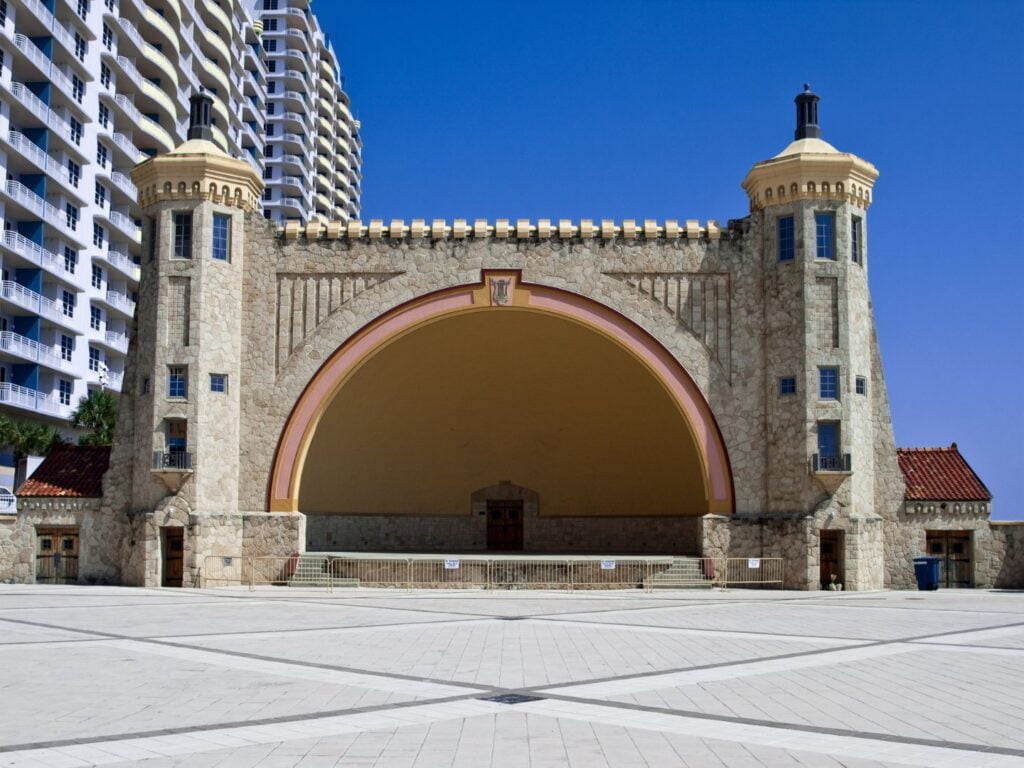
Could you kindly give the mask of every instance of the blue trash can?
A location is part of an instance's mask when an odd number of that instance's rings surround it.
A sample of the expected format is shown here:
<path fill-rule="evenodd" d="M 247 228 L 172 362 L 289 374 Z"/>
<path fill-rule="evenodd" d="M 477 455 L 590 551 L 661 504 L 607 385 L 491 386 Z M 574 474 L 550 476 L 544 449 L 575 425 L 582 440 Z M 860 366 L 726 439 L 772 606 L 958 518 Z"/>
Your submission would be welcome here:
<path fill-rule="evenodd" d="M 931 556 L 922 556 L 914 558 L 914 569 L 919 591 L 937 590 L 939 588 L 940 558 Z"/>

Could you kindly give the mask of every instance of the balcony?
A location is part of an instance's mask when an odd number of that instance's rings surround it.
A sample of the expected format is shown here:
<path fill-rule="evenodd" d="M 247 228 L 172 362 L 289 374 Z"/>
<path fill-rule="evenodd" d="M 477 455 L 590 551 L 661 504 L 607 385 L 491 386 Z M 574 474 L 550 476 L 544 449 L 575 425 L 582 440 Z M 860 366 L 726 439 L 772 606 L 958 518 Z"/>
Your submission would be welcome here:
<path fill-rule="evenodd" d="M 107 262 L 107 263 L 132 280 L 138 282 L 140 278 L 140 266 L 137 264 L 123 252 L 116 249 L 99 250 L 95 257 Z"/>
<path fill-rule="evenodd" d="M 64 314 L 62 305 L 31 290 L 13 281 L 1 281 L 0 286 L 0 298 L 13 304 L 37 314 L 66 327 L 73 327 L 73 317 Z"/>
<path fill-rule="evenodd" d="M 153 471 L 160 471 L 185 472 L 191 472 L 192 468 L 192 453 L 184 451 L 172 451 L 168 452 L 160 451 L 155 451 L 153 457 Z"/>
<path fill-rule="evenodd" d="M 95 300 L 103 302 L 109 307 L 129 317 L 133 316 L 135 310 L 136 304 L 125 295 L 112 291 L 108 291 Z"/>
<path fill-rule="evenodd" d="M 60 183 L 76 197 L 83 201 L 86 200 L 78 190 L 79 178 L 73 178 L 64 164 L 50 156 L 36 144 L 17 131 L 10 130 L 7 139 L 9 144 L 20 154 L 35 166 L 46 173 Z"/>
<path fill-rule="evenodd" d="M 22 257 L 64 280 L 69 280 L 72 273 L 67 271 L 65 260 L 24 237 L 25 236 L 10 230 L 3 232 L 2 243 L 6 248 Z"/>
<path fill-rule="evenodd" d="M 147 157 L 132 141 L 125 133 L 115 132 L 113 138 L 115 145 L 126 155 L 133 164 L 140 162 Z"/>
<path fill-rule="evenodd" d="M 811 472 L 819 483 L 832 494 L 853 473 L 851 453 L 837 455 L 825 455 L 813 454 L 811 460 Z"/>
<path fill-rule="evenodd" d="M 0 403 L 37 413 L 62 418 L 67 418 L 71 411 L 70 406 L 64 405 L 56 401 L 48 394 L 12 383 L 5 382 L 0 384 Z"/>
<path fill-rule="evenodd" d="M 100 381 L 101 385 L 112 390 L 121 391 L 123 383 L 124 375 L 122 372 L 110 372 L 100 375 Z"/>
<path fill-rule="evenodd" d="M 26 36 L 19 33 L 14 35 L 14 44 L 41 72 L 44 78 L 48 79 L 73 103 L 77 104 L 81 110 L 80 100 L 75 97 L 72 82 L 54 63 L 51 59 Z"/>
<path fill-rule="evenodd" d="M 102 343 L 109 348 L 113 349 L 123 354 L 127 354 L 129 341 L 129 337 L 125 334 L 111 331 L 106 331 L 103 337 L 97 339 L 97 343 Z"/>
<path fill-rule="evenodd" d="M 135 222 L 122 212 L 111 210 L 105 216 L 117 230 L 135 242 L 141 242 L 141 228 Z"/>
<path fill-rule="evenodd" d="M 5 186 L 5 190 L 8 196 L 52 226 L 77 239 L 77 221 L 72 225 L 68 224 L 67 215 L 17 181 L 8 179 Z"/>
<path fill-rule="evenodd" d="M 83 158 L 87 159 L 80 147 L 81 134 L 73 134 L 69 123 L 54 112 L 23 83 L 19 82 L 12 82 L 10 87 L 12 94 L 21 105 L 70 146 Z"/>
<path fill-rule="evenodd" d="M 137 198 L 137 188 L 125 174 L 115 170 L 110 175 L 112 182 L 123 192 L 132 199 L 133 203 Z"/>
<path fill-rule="evenodd" d="M 68 371 L 72 370 L 71 362 L 64 360 L 56 349 L 15 333 L 3 330 L 0 334 L 0 350 L 23 360 L 35 362 L 60 371 Z"/>

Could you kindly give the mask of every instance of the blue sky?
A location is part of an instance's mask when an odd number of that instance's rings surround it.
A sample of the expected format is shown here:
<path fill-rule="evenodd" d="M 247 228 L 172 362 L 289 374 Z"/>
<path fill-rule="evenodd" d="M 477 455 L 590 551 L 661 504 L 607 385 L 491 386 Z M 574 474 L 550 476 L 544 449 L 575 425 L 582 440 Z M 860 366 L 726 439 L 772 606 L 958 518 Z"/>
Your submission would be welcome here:
<path fill-rule="evenodd" d="M 995 495 L 995 517 L 1024 519 L 1024 343 L 1024 212 L 1024 2 L 988 0 L 957 2 L 678 2 L 667 0 L 608 0 L 494 3 L 323 0 L 312 5 L 337 48 L 365 144 L 363 218 L 687 218 L 729 220 L 747 215 L 740 182 L 751 165 L 776 153 L 793 138 L 793 98 L 806 80 L 819 95 L 823 139 L 872 161 L 881 171 L 868 221 L 871 287 L 898 445 L 939 446 L 955 442 Z"/>

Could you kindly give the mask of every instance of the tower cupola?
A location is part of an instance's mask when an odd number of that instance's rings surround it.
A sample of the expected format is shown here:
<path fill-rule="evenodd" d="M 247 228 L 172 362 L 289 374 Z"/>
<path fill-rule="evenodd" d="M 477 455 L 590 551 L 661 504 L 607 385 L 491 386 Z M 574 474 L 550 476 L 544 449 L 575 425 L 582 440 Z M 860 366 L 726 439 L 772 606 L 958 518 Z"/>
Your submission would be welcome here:
<path fill-rule="evenodd" d="M 805 83 L 803 92 L 795 97 L 796 111 L 796 122 L 795 139 L 820 138 L 820 128 L 818 122 L 818 107 L 819 97 L 810 90 L 810 85 Z"/>

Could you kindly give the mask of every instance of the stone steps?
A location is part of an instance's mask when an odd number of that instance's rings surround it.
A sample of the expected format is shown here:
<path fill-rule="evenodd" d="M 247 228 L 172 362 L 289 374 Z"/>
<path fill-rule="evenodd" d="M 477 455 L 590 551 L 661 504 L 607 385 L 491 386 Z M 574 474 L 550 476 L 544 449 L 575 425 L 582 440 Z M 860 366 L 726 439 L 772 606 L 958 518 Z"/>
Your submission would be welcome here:
<path fill-rule="evenodd" d="M 701 558 L 687 557 L 675 557 L 668 568 L 645 580 L 645 587 L 655 589 L 710 589 L 713 585 L 713 581 L 706 576 L 704 562 Z"/>

